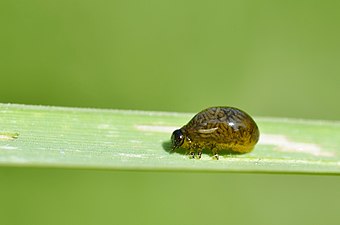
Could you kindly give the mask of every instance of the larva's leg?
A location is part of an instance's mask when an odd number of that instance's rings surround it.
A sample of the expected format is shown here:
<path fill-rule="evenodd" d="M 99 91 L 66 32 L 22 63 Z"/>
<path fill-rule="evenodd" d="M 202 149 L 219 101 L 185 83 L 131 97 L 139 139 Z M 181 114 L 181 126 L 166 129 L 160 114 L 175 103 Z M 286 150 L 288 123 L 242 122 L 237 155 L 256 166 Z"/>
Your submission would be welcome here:
<path fill-rule="evenodd" d="M 212 154 L 212 159 L 218 160 L 219 159 L 218 150 L 218 149 L 215 143 L 210 143 L 209 147 L 210 147 Z"/>
<path fill-rule="evenodd" d="M 193 145 L 192 144 L 188 144 L 190 145 L 188 146 L 186 154 L 189 155 L 190 160 L 191 159 L 195 158 L 195 150 Z"/>
<path fill-rule="evenodd" d="M 191 146 L 190 151 L 193 151 L 192 156 L 192 158 L 200 159 L 201 158 L 202 150 L 202 149 L 198 143 L 194 143 L 190 146 L 190 148 Z M 195 157 L 195 153 L 197 152 L 197 154 Z"/>
<path fill-rule="evenodd" d="M 192 159 L 196 158 L 195 157 L 195 150 L 193 145 L 190 145 L 189 148 L 189 157 Z"/>
<path fill-rule="evenodd" d="M 213 155 L 212 159 L 218 160 L 219 159 L 218 150 L 215 148 L 213 148 L 212 151 L 212 155 Z"/>
<path fill-rule="evenodd" d="M 194 159 L 195 157 L 195 151 L 191 150 L 190 149 L 189 156 L 190 154 L 190 158 Z"/>
<path fill-rule="evenodd" d="M 200 159 L 201 159 L 202 151 L 202 149 L 198 149 L 197 154 L 197 158 Z"/>

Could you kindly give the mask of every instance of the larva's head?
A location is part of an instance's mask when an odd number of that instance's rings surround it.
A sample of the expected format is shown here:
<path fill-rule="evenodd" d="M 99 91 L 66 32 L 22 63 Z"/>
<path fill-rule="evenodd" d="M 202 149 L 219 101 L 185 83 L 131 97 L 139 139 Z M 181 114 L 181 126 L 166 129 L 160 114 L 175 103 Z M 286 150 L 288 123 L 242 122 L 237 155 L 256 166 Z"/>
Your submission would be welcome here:
<path fill-rule="evenodd" d="M 185 137 L 181 130 L 182 129 L 179 129 L 175 130 L 172 134 L 171 138 L 172 144 L 172 150 L 176 150 L 174 149 L 181 147 L 184 142 Z"/>

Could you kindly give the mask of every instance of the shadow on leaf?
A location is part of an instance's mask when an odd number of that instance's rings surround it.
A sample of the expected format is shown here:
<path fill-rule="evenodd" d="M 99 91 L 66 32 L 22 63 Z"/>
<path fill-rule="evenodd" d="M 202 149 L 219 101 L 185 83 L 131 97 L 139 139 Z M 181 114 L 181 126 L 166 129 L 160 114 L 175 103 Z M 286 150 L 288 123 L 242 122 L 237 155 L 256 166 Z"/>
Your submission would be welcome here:
<path fill-rule="evenodd" d="M 183 155 L 188 155 L 188 151 L 182 148 L 178 148 L 175 150 L 172 149 L 172 145 L 171 141 L 164 141 L 162 144 L 163 149 L 170 154 L 177 153 Z M 219 156 L 224 158 L 228 158 L 239 155 L 240 155 L 244 154 L 242 153 L 235 152 L 229 149 L 224 149 L 226 150 L 222 150 L 219 152 Z M 208 155 L 212 157 L 213 155 L 211 150 L 209 149 L 203 149 L 202 151 L 202 155 Z"/>

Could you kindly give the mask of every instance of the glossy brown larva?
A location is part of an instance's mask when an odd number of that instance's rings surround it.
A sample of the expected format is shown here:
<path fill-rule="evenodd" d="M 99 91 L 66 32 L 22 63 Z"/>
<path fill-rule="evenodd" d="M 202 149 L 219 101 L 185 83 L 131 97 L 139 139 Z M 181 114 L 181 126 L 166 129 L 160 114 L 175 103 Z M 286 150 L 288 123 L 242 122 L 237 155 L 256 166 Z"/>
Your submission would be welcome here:
<path fill-rule="evenodd" d="M 252 151 L 259 138 L 259 130 L 255 122 L 248 114 L 241 110 L 233 107 L 212 107 L 204 110 L 194 116 L 189 122 L 181 128 L 174 131 L 171 137 L 172 145 L 174 150 L 180 147 L 189 151 L 189 153 L 193 159 L 197 153 L 197 158 L 201 158 L 202 150 L 210 151 L 215 159 L 218 159 L 218 153 L 224 152 L 237 153 L 246 153 Z"/>

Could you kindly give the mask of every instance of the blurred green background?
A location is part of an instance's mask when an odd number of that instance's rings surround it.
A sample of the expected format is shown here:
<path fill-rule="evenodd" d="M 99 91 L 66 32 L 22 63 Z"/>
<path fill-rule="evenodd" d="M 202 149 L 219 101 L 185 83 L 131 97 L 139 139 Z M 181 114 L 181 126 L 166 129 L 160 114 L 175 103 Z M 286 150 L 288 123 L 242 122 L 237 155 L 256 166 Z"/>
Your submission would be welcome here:
<path fill-rule="evenodd" d="M 56 1 L 44 0 L 2 0 L 0 4 L 0 20 L 1 26 L 0 51 L 0 102 L 70 106 L 196 112 L 207 106 L 218 105 L 231 105 L 240 107 L 254 115 L 263 116 L 296 117 L 324 119 L 339 119 L 340 108 L 337 102 L 340 79 L 340 33 L 339 29 L 340 13 L 340 2 L 331 0 L 319 1 L 268 1 L 262 0 L 250 1 L 203 1 L 151 0 L 147 1 L 63 0 Z"/>
<path fill-rule="evenodd" d="M 239 107 L 256 116 L 290 117 L 339 120 L 340 111 L 338 90 L 340 81 L 340 2 L 328 0 L 322 1 L 267 1 L 263 0 L 227 1 L 179 1 L 152 0 L 148 1 L 62 0 L 0 0 L 0 102 L 87 107 L 196 112 L 206 107 L 216 105 L 231 105 Z M 340 181 L 338 177 L 283 175 L 265 175 L 186 173 L 160 173 L 10 168 L 0 168 L 0 224 L 226 224 L 337 224 Z"/>

